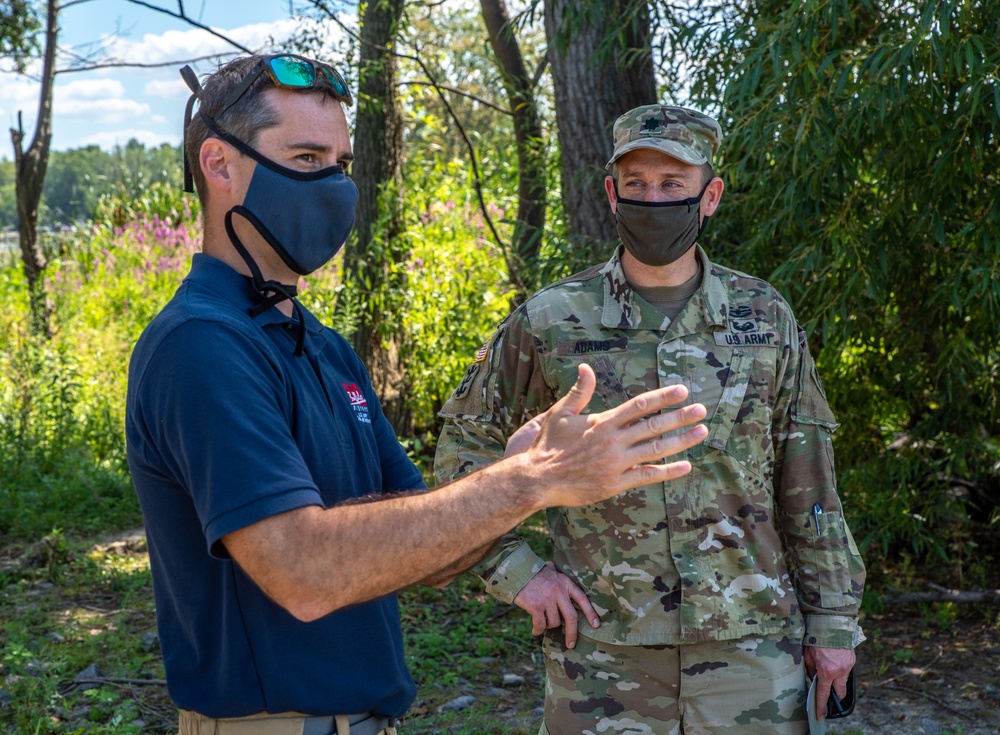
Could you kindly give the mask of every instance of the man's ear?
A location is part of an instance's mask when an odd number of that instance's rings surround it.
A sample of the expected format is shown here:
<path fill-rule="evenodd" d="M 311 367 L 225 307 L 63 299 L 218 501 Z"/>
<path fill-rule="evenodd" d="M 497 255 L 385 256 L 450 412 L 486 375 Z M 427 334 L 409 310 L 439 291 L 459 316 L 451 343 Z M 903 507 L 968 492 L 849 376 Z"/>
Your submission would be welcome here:
<path fill-rule="evenodd" d="M 211 188 L 223 191 L 232 191 L 234 184 L 232 174 L 233 150 L 217 138 L 208 138 L 203 143 L 200 150 L 199 163 L 207 184 Z"/>
<path fill-rule="evenodd" d="M 614 179 L 611 175 L 605 177 L 605 188 L 612 214 L 616 214 L 617 200 L 617 195 L 615 190 Z"/>
<path fill-rule="evenodd" d="M 702 209 L 704 216 L 709 216 L 713 215 L 720 203 L 724 189 L 724 184 L 722 178 L 714 177 L 706 188 L 706 195 L 703 201 Z"/>

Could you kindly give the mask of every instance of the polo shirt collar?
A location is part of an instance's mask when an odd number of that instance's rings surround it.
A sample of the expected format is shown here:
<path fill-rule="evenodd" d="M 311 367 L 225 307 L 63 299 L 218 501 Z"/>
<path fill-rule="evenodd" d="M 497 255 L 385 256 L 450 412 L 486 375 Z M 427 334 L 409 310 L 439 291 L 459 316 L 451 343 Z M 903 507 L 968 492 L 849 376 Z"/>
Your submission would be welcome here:
<path fill-rule="evenodd" d="M 200 288 L 215 294 L 249 317 L 249 310 L 260 301 L 249 277 L 238 272 L 225 262 L 204 253 L 194 253 L 191 270 L 185 279 Z M 274 324 L 283 324 L 297 321 L 283 314 L 277 307 L 272 307 L 252 319 L 260 326 Z M 308 310 L 302 307 L 307 331 L 310 335 L 322 332 L 324 327 Z"/>

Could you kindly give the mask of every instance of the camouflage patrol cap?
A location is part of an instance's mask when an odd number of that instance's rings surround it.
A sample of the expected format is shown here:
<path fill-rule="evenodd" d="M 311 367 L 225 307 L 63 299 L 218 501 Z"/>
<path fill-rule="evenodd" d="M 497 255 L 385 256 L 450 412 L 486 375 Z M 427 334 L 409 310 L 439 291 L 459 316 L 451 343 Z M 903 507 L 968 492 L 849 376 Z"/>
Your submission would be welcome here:
<path fill-rule="evenodd" d="M 645 148 L 659 151 L 688 164 L 697 165 L 711 163 L 713 155 L 718 151 L 721 139 L 721 127 L 716 120 L 697 111 L 681 107 L 655 104 L 636 108 L 619 117 L 613 126 L 614 154 L 605 167 L 609 168 L 623 155 L 633 150 Z"/>

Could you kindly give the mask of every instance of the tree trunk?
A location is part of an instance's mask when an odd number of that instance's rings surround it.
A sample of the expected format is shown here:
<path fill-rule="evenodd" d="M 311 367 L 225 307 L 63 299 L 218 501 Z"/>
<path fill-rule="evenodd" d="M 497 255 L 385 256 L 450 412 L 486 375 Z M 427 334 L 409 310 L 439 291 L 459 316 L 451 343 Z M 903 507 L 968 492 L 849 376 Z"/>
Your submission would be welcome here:
<path fill-rule="evenodd" d="M 514 235 L 514 250 L 509 266 L 512 270 L 510 279 L 517 289 L 515 301 L 520 302 L 542 284 L 536 283 L 537 270 L 534 266 L 539 250 L 546 217 L 546 177 L 543 132 L 534 93 L 532 80 L 528 73 L 503 0 L 481 0 L 480 4 L 492 48 L 502 73 L 504 85 L 513 115 L 518 165 L 518 212 Z"/>
<path fill-rule="evenodd" d="M 57 35 L 57 5 L 55 0 L 49 0 L 47 7 L 47 19 L 39 107 L 34 136 L 27 150 L 23 150 L 24 133 L 20 112 L 18 116 L 18 128 L 10 130 L 15 155 L 16 195 L 19 224 L 19 243 L 24 271 L 28 285 L 32 333 L 47 337 L 51 336 L 50 311 L 43 277 L 46 261 L 38 239 L 38 221 L 39 207 L 48 161 L 52 130 L 52 105 Z"/>
<path fill-rule="evenodd" d="M 360 193 L 355 220 L 355 236 L 345 252 L 345 267 L 360 300 L 359 321 L 352 340 L 354 348 L 368 368 L 387 417 L 399 435 L 410 434 L 412 427 L 412 414 L 408 406 L 408 376 L 400 358 L 404 343 L 403 326 L 399 320 L 391 321 L 401 313 L 399 302 L 405 282 L 405 269 L 397 267 L 407 256 L 400 238 L 402 227 L 402 115 L 396 95 L 396 59 L 388 50 L 394 46 L 400 26 L 404 4 L 403 0 L 370 0 L 360 13 L 361 31 L 358 101 L 355 135 L 356 160 L 351 173 Z"/>
<path fill-rule="evenodd" d="M 545 0 L 545 24 L 554 88 L 561 157 L 562 198 L 566 214 L 568 235 L 575 249 L 589 248 L 595 262 L 608 254 L 608 242 L 617 240 L 616 228 L 603 188 L 603 179 L 608 173 L 604 167 L 613 151 L 612 126 L 618 117 L 632 108 L 657 101 L 649 38 L 650 26 L 648 7 L 644 1 L 624 0 L 575 2 L 571 0 Z"/>

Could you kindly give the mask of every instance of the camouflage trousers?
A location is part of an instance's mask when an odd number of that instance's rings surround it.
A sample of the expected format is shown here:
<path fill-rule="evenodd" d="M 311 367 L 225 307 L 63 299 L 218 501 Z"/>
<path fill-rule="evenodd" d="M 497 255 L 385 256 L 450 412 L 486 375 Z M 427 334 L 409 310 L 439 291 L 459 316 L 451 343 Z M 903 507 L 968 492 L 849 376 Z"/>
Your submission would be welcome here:
<path fill-rule="evenodd" d="M 575 649 L 566 649 L 561 628 L 545 634 L 544 653 L 547 672 L 544 722 L 538 735 L 744 735 L 804 735 L 809 731 L 805 707 L 807 686 L 800 639 L 781 636 L 749 638 L 734 641 L 694 643 L 677 646 L 615 646 L 579 636 Z"/>

